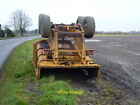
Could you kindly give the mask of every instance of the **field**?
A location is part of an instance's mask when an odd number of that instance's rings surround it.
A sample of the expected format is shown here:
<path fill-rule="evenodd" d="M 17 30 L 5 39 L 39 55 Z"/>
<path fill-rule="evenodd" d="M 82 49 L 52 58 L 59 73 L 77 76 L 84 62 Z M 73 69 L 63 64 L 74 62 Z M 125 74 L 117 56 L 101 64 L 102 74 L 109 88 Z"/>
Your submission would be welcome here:
<path fill-rule="evenodd" d="M 103 64 L 105 66 L 111 67 L 109 68 L 114 70 L 111 71 L 115 71 L 114 69 L 122 68 L 122 71 L 124 71 L 132 77 L 138 81 L 140 81 L 140 77 L 139 79 L 140 73 L 140 68 L 139 64 L 140 60 L 140 41 L 140 36 L 139 35 L 135 36 L 136 35 L 132 36 L 118 36 L 112 37 L 114 36 L 107 37 L 105 36 L 101 37 L 97 36 L 94 38 L 101 41 L 97 42 L 91 42 L 87 43 L 87 45 L 89 48 L 93 48 L 97 50 L 96 56 L 97 62 Z M 109 66 L 110 62 L 116 64 L 114 68 L 114 66 Z M 117 64 L 118 68 L 115 68 Z M 108 60 L 108 64 L 107 62 Z M 120 68 L 119 66 L 120 64 Z"/>
<path fill-rule="evenodd" d="M 127 36 L 125 37 L 132 36 L 140 36 L 140 34 L 129 34 L 131 33 L 122 34 L 124 33 L 120 34 L 111 34 L 113 33 L 107 34 L 108 33 L 101 34 L 97 33 L 96 36 L 97 37 L 103 36 L 104 37 L 112 36 L 113 37 L 123 37 Z"/>
<path fill-rule="evenodd" d="M 119 61 L 126 55 L 130 45 L 131 46 L 134 44 L 134 46 L 130 48 L 134 51 L 134 48 L 139 47 L 139 36 L 131 37 L 102 37 L 98 36 L 94 38 L 102 41 L 98 42 L 87 42 L 87 46 L 91 48 L 96 48 L 97 52 L 95 56 L 98 63 L 103 65 L 102 67 L 100 79 L 96 82 L 92 80 L 89 81 L 83 74 L 82 72 L 66 71 L 55 71 L 51 72 L 49 71 L 44 73 L 44 74 L 40 80 L 35 80 L 34 73 L 34 68 L 32 64 L 32 43 L 36 40 L 29 41 L 18 47 L 13 51 L 4 67 L 4 71 L 0 85 L 1 85 L 0 90 L 0 105 L 57 105 L 87 105 L 85 104 L 92 105 L 139 105 L 138 95 L 136 95 L 132 88 L 129 85 L 133 79 L 129 78 L 131 80 L 124 85 L 121 85 L 125 83 L 118 82 L 122 77 L 122 80 L 126 80 L 129 76 L 124 70 L 120 70 L 122 65 L 117 63 Z M 120 47 L 118 43 L 126 46 Z M 128 56 L 126 62 L 130 60 Z M 135 58 L 133 62 L 135 65 Z M 128 55 L 129 57 L 133 55 Z M 123 50 L 128 49 L 125 51 Z"/>

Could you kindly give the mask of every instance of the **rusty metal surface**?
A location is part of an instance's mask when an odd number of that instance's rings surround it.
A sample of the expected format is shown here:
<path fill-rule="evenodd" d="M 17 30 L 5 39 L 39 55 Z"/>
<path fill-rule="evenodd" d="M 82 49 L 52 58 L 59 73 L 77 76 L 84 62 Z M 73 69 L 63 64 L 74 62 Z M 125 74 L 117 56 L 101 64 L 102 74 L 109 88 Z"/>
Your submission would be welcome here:
<path fill-rule="evenodd" d="M 38 78 L 40 74 L 39 72 L 38 74 L 38 70 L 42 68 L 67 68 L 72 69 L 79 68 L 83 69 L 90 68 L 93 70 L 99 70 L 100 66 L 99 64 L 96 64 L 95 60 L 91 56 L 94 54 L 95 50 L 93 49 L 86 49 L 85 43 L 84 32 L 81 26 L 77 25 L 64 25 L 60 24 L 62 25 L 55 25 L 54 28 L 53 27 L 51 33 L 48 38 L 49 39 L 39 41 L 35 43 L 34 44 L 34 51 L 33 49 L 34 55 L 33 60 L 34 64 L 37 69 L 36 77 Z"/>

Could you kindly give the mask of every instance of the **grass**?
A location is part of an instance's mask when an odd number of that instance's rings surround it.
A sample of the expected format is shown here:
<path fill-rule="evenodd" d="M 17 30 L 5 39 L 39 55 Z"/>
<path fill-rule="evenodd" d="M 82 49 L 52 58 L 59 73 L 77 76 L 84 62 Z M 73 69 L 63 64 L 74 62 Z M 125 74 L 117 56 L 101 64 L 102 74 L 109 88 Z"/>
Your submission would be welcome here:
<path fill-rule="evenodd" d="M 101 36 L 106 37 L 113 37 L 111 36 L 116 37 L 122 37 L 135 36 L 140 36 L 140 34 L 96 34 L 95 36 L 103 37 Z"/>
<path fill-rule="evenodd" d="M 0 37 L 0 40 L 3 40 L 15 38 L 25 37 L 38 36 L 40 34 L 33 34 L 31 35 L 22 35 L 24 36 L 18 35 L 10 35 L 13 37 Z"/>
<path fill-rule="evenodd" d="M 4 66 L 5 73 L 3 73 L 3 77 L 0 83 L 0 105 L 76 105 L 77 101 L 79 95 L 70 93 L 72 91 L 76 91 L 78 90 L 74 90 L 69 84 L 69 81 L 57 80 L 56 81 L 55 76 L 50 76 L 46 78 L 45 77 L 39 80 L 35 80 L 35 77 L 33 72 L 34 68 L 32 64 L 32 43 L 36 40 L 32 40 L 27 42 L 22 45 L 21 45 L 15 49 L 9 58 L 7 62 Z"/>
<path fill-rule="evenodd" d="M 16 37 L 0 37 L 0 40 L 4 40 L 14 38 Z"/>
<path fill-rule="evenodd" d="M 0 40 L 4 40 L 6 38 L 0 38 Z"/>

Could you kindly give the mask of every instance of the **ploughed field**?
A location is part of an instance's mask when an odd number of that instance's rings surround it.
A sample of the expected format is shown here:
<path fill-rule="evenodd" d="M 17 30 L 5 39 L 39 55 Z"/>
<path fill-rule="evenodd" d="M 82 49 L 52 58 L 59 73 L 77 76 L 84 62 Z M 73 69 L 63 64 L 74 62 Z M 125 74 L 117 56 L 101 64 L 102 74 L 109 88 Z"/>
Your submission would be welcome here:
<path fill-rule="evenodd" d="M 102 64 L 102 73 L 106 75 L 107 79 L 114 81 L 115 81 L 121 85 L 124 85 L 125 88 L 129 88 L 136 91 L 137 94 L 139 94 L 140 86 L 140 37 L 138 34 L 137 36 L 135 35 L 130 36 L 124 35 L 120 36 L 122 35 L 117 36 L 113 35 L 115 36 L 96 36 L 94 39 L 98 40 L 96 41 L 87 41 L 87 47 L 96 49 L 96 53 L 95 56 L 97 63 Z"/>

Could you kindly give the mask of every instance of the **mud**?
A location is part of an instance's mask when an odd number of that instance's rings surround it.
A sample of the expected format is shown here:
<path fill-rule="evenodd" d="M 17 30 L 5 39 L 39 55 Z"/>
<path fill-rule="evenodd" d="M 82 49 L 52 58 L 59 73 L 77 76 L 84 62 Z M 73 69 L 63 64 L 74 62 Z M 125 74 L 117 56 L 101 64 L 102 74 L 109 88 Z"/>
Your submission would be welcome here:
<path fill-rule="evenodd" d="M 120 37 L 116 36 L 117 37 L 95 37 L 95 40 L 101 40 L 99 41 L 95 41 L 89 40 L 91 41 L 86 41 L 88 49 L 89 48 L 93 48 L 97 51 L 94 57 L 95 58 L 97 63 L 102 65 L 101 71 L 101 75 L 100 79 L 98 83 L 93 80 L 88 80 L 82 73 L 78 72 L 64 73 L 65 72 L 59 73 L 50 73 L 56 76 L 56 79 L 66 80 L 70 80 L 73 87 L 77 89 L 82 89 L 84 90 L 88 93 L 80 98 L 79 105 L 139 105 L 140 93 L 140 40 L 140 36 L 125 36 Z"/>
<path fill-rule="evenodd" d="M 72 87 L 76 89 L 81 89 L 86 91 L 86 94 L 83 96 L 79 96 L 79 99 L 78 104 L 81 105 L 140 105 L 140 53 L 140 36 L 129 36 L 121 37 L 115 36 L 117 37 L 96 37 L 95 40 L 88 40 L 86 41 L 88 49 L 89 48 L 93 48 L 97 51 L 93 58 L 95 58 L 97 63 L 102 65 L 100 72 L 101 71 L 100 79 L 97 81 L 90 79 L 90 80 L 85 76 L 83 72 L 79 70 L 77 71 L 72 71 L 74 70 L 68 71 L 55 71 L 57 70 L 51 71 L 47 71 L 43 76 L 47 77 L 51 75 L 52 76 L 53 74 L 56 80 L 61 80 L 70 81 Z"/>
<path fill-rule="evenodd" d="M 134 90 L 139 90 L 140 86 L 140 40 L 140 36 L 120 36 L 116 36 L 114 37 L 95 37 L 96 40 L 102 40 L 99 42 L 89 42 L 87 43 L 87 47 L 96 49 L 95 60 L 96 58 L 97 63 L 101 64 L 102 66 L 102 72 L 106 75 L 108 75 L 105 77 L 115 79 L 115 81 L 118 81 L 118 83 L 125 84 L 125 88 L 130 88 Z"/>
<path fill-rule="evenodd" d="M 81 70 L 73 71 L 72 70 L 70 71 L 63 70 L 61 71 L 53 70 L 55 71 L 49 70 L 43 70 L 42 73 L 42 78 L 47 78 L 50 76 L 54 76 L 55 78 L 55 80 L 60 80 L 69 81 L 69 82 L 73 88 L 77 90 L 81 90 L 81 89 L 85 91 L 85 95 L 79 97 L 78 105 L 139 105 L 139 99 L 137 94 L 130 88 L 129 88 L 124 84 L 120 82 L 112 77 L 108 75 L 104 72 L 101 72 L 101 74 L 99 80 L 95 81 L 95 79 L 91 79 L 87 78 Z M 29 88 L 30 86 L 29 90 L 32 91 L 32 87 L 30 84 Z M 115 74 L 111 74 L 109 75 L 113 75 Z"/>

